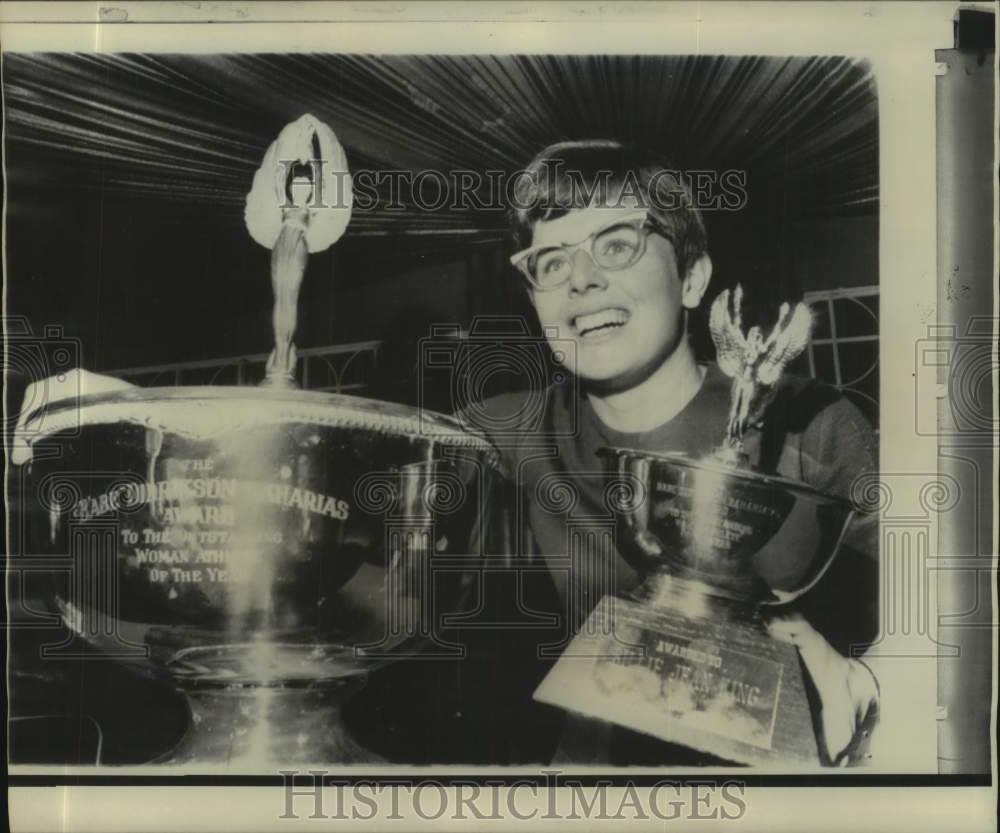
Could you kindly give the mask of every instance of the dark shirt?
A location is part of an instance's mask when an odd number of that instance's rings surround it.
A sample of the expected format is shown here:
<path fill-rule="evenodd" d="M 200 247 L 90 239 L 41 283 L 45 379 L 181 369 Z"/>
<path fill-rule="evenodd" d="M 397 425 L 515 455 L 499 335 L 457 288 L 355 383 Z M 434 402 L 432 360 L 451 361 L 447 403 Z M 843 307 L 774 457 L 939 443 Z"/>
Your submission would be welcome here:
<path fill-rule="evenodd" d="M 604 500 L 605 475 L 598 449 L 610 446 L 657 452 L 683 453 L 697 459 L 712 452 L 724 437 L 729 413 L 731 380 L 714 364 L 710 364 L 698 393 L 672 420 L 647 432 L 625 433 L 609 428 L 599 419 L 587 398 L 569 382 L 538 392 L 522 392 L 494 397 L 463 416 L 491 437 L 500 450 L 506 476 L 521 488 L 526 504 L 525 518 L 535 554 L 547 563 L 569 636 L 604 594 L 630 591 L 641 578 L 609 539 L 615 522 Z M 765 426 L 751 428 L 745 439 L 745 450 L 754 468 L 802 482 L 820 491 L 850 500 L 855 477 L 877 470 L 877 449 L 874 431 L 860 411 L 833 387 L 814 381 L 785 376 L 768 410 Z M 798 602 L 809 620 L 844 654 L 861 651 L 876 635 L 877 523 L 874 516 L 856 516 L 830 571 Z"/>

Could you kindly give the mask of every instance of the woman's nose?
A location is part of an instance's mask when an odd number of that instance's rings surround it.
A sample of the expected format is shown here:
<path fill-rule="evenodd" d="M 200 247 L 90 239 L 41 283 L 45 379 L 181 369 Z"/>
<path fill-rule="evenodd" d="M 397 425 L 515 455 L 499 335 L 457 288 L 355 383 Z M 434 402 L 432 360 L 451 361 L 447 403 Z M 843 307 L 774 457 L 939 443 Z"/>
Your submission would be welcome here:
<path fill-rule="evenodd" d="M 592 288 L 607 288 L 607 279 L 588 252 L 580 248 L 572 256 L 571 263 L 570 288 L 579 293 L 585 292 Z"/>

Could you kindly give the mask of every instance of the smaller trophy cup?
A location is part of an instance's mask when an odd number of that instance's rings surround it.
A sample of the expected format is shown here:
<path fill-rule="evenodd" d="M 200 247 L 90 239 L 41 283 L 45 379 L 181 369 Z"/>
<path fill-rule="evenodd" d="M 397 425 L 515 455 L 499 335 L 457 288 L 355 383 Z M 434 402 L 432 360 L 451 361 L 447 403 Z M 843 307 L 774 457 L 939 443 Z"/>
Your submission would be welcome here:
<path fill-rule="evenodd" d="M 617 448 L 601 449 L 606 471 L 613 481 L 606 493 L 618 522 L 618 551 L 645 579 L 628 598 L 604 597 L 581 632 L 588 646 L 574 645 L 574 653 L 592 655 L 593 684 L 577 688 L 571 705 L 564 697 L 551 698 L 556 678 L 547 679 L 535 696 L 736 762 L 761 765 L 820 764 L 821 760 L 796 648 L 774 640 L 764 630 L 762 613 L 767 606 L 789 602 L 816 584 L 832 560 L 852 514 L 850 503 L 821 493 L 799 482 L 753 470 L 742 447 L 747 427 L 767 420 L 767 408 L 785 366 L 806 347 L 812 320 L 807 306 L 782 304 L 777 324 L 767 336 L 756 326 L 744 335 L 740 313 L 742 290 L 721 294 L 711 310 L 710 325 L 721 369 L 733 379 L 728 429 L 716 451 L 706 459 Z"/>

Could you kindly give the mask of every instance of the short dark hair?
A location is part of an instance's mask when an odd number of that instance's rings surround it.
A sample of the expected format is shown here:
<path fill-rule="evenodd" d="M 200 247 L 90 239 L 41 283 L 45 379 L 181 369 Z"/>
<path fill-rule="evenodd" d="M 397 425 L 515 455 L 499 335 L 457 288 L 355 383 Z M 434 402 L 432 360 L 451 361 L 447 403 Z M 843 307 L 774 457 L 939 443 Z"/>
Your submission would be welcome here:
<path fill-rule="evenodd" d="M 611 140 L 587 140 L 553 143 L 536 155 L 519 177 L 514 190 L 511 223 L 515 247 L 523 250 L 531 245 L 533 227 L 537 222 L 551 220 L 593 205 L 606 205 L 626 191 L 636 197 L 644 207 L 648 207 L 657 227 L 674 245 L 681 277 L 707 250 L 707 235 L 701 214 L 694 205 L 691 191 L 680 171 L 666 158 L 635 146 Z"/>

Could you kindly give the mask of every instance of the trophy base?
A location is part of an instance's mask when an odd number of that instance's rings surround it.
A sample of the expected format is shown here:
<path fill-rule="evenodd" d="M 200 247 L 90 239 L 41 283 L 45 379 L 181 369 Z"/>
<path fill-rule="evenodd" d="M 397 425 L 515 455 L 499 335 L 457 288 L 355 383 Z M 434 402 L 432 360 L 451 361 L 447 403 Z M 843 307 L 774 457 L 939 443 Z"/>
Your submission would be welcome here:
<path fill-rule="evenodd" d="M 186 689 L 182 691 L 190 712 L 189 728 L 179 743 L 168 753 L 152 762 L 158 764 L 223 766 L 229 769 L 259 772 L 282 765 L 368 764 L 385 762 L 383 758 L 356 742 L 348 732 L 341 717 L 341 707 L 364 683 L 363 676 L 306 687 L 235 686 Z"/>
<path fill-rule="evenodd" d="M 716 601 L 690 597 L 683 611 L 611 597 L 604 597 L 534 694 L 537 700 L 743 764 L 763 766 L 818 766 L 821 762 L 799 658 L 795 647 L 775 641 L 751 618 L 715 618 L 709 615 Z"/>

